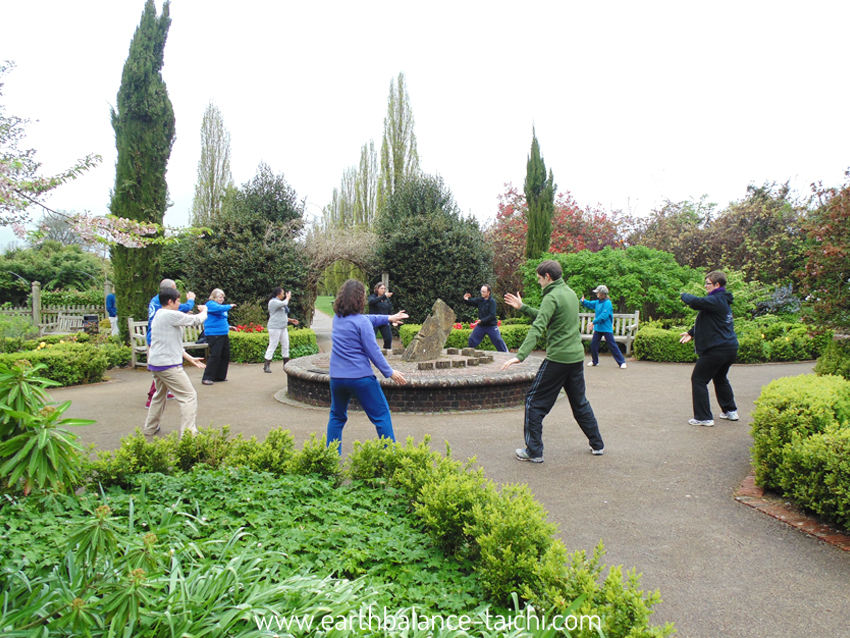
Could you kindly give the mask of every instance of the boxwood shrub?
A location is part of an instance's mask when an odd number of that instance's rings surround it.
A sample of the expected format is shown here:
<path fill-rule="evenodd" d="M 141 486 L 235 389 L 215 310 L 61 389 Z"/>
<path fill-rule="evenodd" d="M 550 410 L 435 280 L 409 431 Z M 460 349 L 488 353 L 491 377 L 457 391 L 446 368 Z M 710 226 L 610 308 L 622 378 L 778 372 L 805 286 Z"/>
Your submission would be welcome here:
<path fill-rule="evenodd" d="M 119 348 L 110 350 L 108 355 L 106 349 L 87 343 L 57 343 L 51 347 L 38 350 L 0 354 L 0 363 L 10 366 L 19 360 L 27 360 L 33 365 L 43 362 L 47 366 L 41 375 L 66 386 L 100 382 L 111 361 L 123 359 L 123 351 Z M 130 348 L 126 348 L 128 355 Z"/>
<path fill-rule="evenodd" d="M 831 332 L 816 334 L 810 326 L 798 323 L 776 322 L 760 319 L 756 321 L 738 321 L 735 326 L 739 344 L 737 362 L 742 363 L 749 363 L 810 360 L 818 357 L 832 340 Z M 693 341 L 685 344 L 679 343 L 680 334 L 689 328 L 685 326 L 662 328 L 660 322 L 646 322 L 640 327 L 635 339 L 634 350 L 636 359 L 666 362 L 692 362 L 696 360 Z"/>
<path fill-rule="evenodd" d="M 756 407 L 752 415 L 753 457 L 757 484 L 767 488 L 781 488 L 782 483 L 777 476 L 777 470 L 782 465 L 787 445 L 798 443 L 816 434 L 825 433 L 832 426 L 843 424 L 850 420 L 850 381 L 834 376 L 802 375 L 777 379 L 765 386 L 756 402 Z"/>
<path fill-rule="evenodd" d="M 269 332 L 255 333 L 231 331 L 229 335 L 230 339 L 231 361 L 238 363 L 260 363 L 264 361 L 264 355 L 269 343 Z M 310 329 L 289 329 L 290 353 L 290 359 L 318 353 L 318 349 L 315 332 Z M 274 355 L 273 360 L 281 360 L 280 349 L 278 346 Z"/>

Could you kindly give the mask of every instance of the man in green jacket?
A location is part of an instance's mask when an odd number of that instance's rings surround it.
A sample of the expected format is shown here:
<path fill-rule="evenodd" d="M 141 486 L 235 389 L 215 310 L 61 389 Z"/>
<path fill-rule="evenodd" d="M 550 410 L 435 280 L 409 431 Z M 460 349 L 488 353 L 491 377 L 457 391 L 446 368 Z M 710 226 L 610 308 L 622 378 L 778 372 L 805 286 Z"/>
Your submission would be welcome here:
<path fill-rule="evenodd" d="M 594 413 L 585 395 L 584 364 L 584 350 L 579 329 L 579 301 L 574 291 L 567 286 L 562 277 L 562 267 L 555 260 L 545 260 L 536 269 L 538 281 L 542 288 L 543 297 L 539 310 L 525 305 L 519 295 L 505 294 L 505 302 L 534 319 L 533 323 L 516 356 L 503 364 L 502 370 L 522 361 L 530 354 L 543 331 L 547 331 L 547 355 L 526 395 L 524 431 L 526 448 L 516 449 L 516 458 L 521 461 L 543 463 L 542 421 L 554 405 L 561 388 L 565 389 L 575 419 L 589 440 L 591 453 L 598 456 L 604 454 L 604 445 Z"/>

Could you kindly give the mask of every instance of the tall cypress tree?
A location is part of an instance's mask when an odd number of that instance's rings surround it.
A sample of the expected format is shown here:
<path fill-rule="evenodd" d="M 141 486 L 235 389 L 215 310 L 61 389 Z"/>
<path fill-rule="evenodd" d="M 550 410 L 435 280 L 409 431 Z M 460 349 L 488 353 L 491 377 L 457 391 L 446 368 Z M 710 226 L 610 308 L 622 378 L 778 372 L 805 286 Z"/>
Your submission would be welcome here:
<path fill-rule="evenodd" d="M 139 25 L 134 35 L 123 71 L 121 84 L 117 97 L 117 109 L 113 108 L 111 114 L 117 149 L 116 178 L 109 209 L 113 215 L 134 220 L 162 224 L 167 204 L 166 168 L 175 136 L 175 116 L 161 73 L 164 59 L 164 48 L 170 24 L 168 0 L 164 2 L 161 15 L 157 16 L 154 0 L 147 0 Z M 161 245 L 150 245 L 143 248 L 113 247 L 111 253 L 116 289 L 116 298 L 122 335 L 126 338 L 127 325 L 125 319 L 130 316 L 137 320 L 147 317 L 147 303 L 159 286 Z"/>
<path fill-rule="evenodd" d="M 527 161 L 527 173 L 524 185 L 524 189 L 527 205 L 527 216 L 528 228 L 526 240 L 526 259 L 536 259 L 549 250 L 551 235 L 551 226 L 554 209 L 555 186 L 551 169 L 547 177 L 545 163 L 541 155 L 538 141 L 536 137 L 536 132 L 533 127 L 533 138 L 531 152 Z"/>

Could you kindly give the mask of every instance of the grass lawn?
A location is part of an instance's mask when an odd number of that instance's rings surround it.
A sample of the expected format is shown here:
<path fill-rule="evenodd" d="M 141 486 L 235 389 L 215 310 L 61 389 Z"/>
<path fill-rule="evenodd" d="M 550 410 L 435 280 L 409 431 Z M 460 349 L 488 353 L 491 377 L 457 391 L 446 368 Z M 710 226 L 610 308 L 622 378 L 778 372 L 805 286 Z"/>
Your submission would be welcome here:
<path fill-rule="evenodd" d="M 316 309 L 330 316 L 334 316 L 333 307 L 334 296 L 319 296 L 316 298 L 315 307 Z"/>

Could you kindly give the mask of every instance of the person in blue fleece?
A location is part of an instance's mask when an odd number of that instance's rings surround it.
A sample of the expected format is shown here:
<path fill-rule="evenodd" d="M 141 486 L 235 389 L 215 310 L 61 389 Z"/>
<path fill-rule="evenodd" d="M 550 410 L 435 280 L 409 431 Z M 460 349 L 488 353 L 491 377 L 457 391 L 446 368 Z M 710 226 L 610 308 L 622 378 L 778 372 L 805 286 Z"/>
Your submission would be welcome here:
<path fill-rule="evenodd" d="M 583 295 L 581 301 L 583 306 L 595 311 L 595 317 L 593 323 L 594 330 L 590 346 L 591 352 L 591 361 L 586 364 L 590 367 L 598 366 L 599 361 L 599 343 L 604 338 L 611 353 L 618 366 L 623 369 L 628 367 L 613 334 L 613 307 L 608 295 L 608 288 L 604 285 L 599 285 L 592 291 L 598 296 L 596 301 L 587 301 Z"/>
<path fill-rule="evenodd" d="M 221 289 L 216 288 L 210 293 L 210 298 L 205 304 L 208 316 L 204 324 L 204 334 L 209 345 L 209 355 L 202 381 L 202 385 L 211 385 L 215 382 L 223 382 L 227 380 L 227 374 L 229 363 L 230 353 L 228 313 L 236 304 L 224 304 L 225 294 Z"/>

